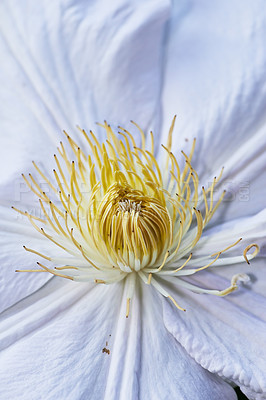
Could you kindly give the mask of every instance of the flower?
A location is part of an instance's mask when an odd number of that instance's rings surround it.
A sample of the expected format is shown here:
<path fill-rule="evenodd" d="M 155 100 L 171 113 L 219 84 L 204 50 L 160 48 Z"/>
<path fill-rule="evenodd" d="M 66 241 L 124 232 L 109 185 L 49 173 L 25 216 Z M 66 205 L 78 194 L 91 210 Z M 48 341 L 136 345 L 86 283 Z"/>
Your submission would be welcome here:
<path fill-rule="evenodd" d="M 49 5 L 29 1 L 27 14 L 20 10 L 21 3 L 1 2 L 2 22 L 2 51 L 6 57 L 2 67 L 4 79 L 2 129 L 7 133 L 1 136 L 3 153 L 1 159 L 2 288 L 3 292 L 1 328 L 2 363 L 0 367 L 4 397 L 21 398 L 72 398 L 144 399 L 151 398 L 235 399 L 235 394 L 228 381 L 237 384 L 251 398 L 265 398 L 265 303 L 264 292 L 265 218 L 263 181 L 265 173 L 263 114 L 265 99 L 262 82 L 265 57 L 263 51 L 263 14 L 260 2 L 234 5 L 224 3 L 220 10 L 208 3 L 205 10 L 197 5 L 174 5 L 171 10 L 168 2 L 147 2 L 137 5 L 126 5 L 122 0 L 105 7 L 91 3 L 72 2 Z M 173 216 L 162 213 L 163 197 L 155 198 L 165 230 L 163 239 L 152 227 L 159 251 L 157 276 L 152 266 L 148 273 L 149 287 L 137 279 L 129 308 L 130 290 L 121 281 L 108 285 L 76 282 L 42 273 L 15 273 L 15 269 L 32 269 L 35 262 L 43 255 L 49 259 L 60 261 L 67 256 L 65 250 L 52 245 L 43 233 L 38 234 L 11 210 L 6 207 L 12 201 L 16 209 L 28 209 L 28 216 L 38 210 L 34 198 L 20 181 L 12 185 L 19 169 L 29 170 L 32 158 L 45 187 L 49 189 L 50 156 L 59 141 L 58 132 L 64 128 L 73 134 L 75 122 L 90 128 L 90 121 L 107 119 L 129 130 L 127 121 L 132 118 L 147 130 L 152 124 L 154 128 L 154 152 L 160 164 L 159 145 L 163 142 L 167 148 L 163 154 L 174 160 L 169 154 L 170 148 L 164 136 L 169 115 L 177 109 L 181 117 L 177 129 L 179 133 L 172 138 L 172 150 L 183 148 L 186 155 L 193 146 L 193 136 L 197 137 L 197 146 L 193 157 L 187 156 L 187 168 L 194 174 L 191 178 L 194 186 L 198 186 L 194 167 L 199 175 L 199 187 L 212 188 L 207 194 L 212 194 L 222 166 L 225 170 L 216 188 L 228 186 L 227 194 L 193 249 L 193 255 L 189 260 L 190 248 L 186 248 L 189 261 L 202 260 L 216 252 L 216 265 L 184 278 L 185 286 L 177 286 L 172 276 L 166 278 L 161 273 L 172 268 L 167 262 Z M 239 272 L 251 276 L 251 283 L 223 298 L 193 293 L 186 288 L 194 286 L 222 290 L 230 285 L 230 277 Z M 123 213 L 140 212 L 143 200 L 148 207 L 156 196 L 146 193 L 142 201 L 134 191 L 137 202 L 131 197 L 118 197 L 117 208 Z M 258 242 L 261 252 L 251 265 L 240 263 L 239 248 L 249 258 L 248 245 Z M 76 145 L 69 139 L 78 161 L 84 145 L 80 136 L 75 135 Z M 70 184 L 78 195 L 79 183 L 75 181 L 77 167 L 70 166 Z M 74 245 L 77 237 L 68 220 L 65 228 Z M 203 191 L 203 203 L 210 211 L 210 201 Z M 184 314 L 165 295 L 187 309 Z M 51 204 L 51 216 L 59 206 L 55 199 Z M 104 142 L 99 128 L 95 144 Z M 171 14 L 171 22 L 167 38 L 164 31 Z M 156 289 L 162 287 L 168 292 L 158 296 Z M 193 212 L 201 225 L 201 217 L 196 208 Z M 176 157 L 182 171 L 183 157 Z M 99 251 L 106 260 L 107 254 L 101 246 Z M 19 188 L 20 198 L 16 197 L 12 191 Z M 33 174 L 30 186 L 37 188 Z M 184 272 L 189 266 L 174 266 Z M 167 47 L 164 55 L 162 45 L 167 39 Z M 193 264 L 194 270 L 207 264 Z M 119 256 L 118 246 L 112 256 Z M 165 106 L 160 110 L 159 97 Z M 234 244 L 225 254 L 220 252 Z M 72 268 L 72 279 L 78 271 Z M 95 194 L 92 201 L 102 199 Z M 21 249 L 21 245 L 26 245 L 27 253 Z M 61 274 L 67 270 L 53 269 Z M 155 288 L 152 283 L 158 281 L 160 285 Z M 107 221 L 96 219 L 99 225 Z M 141 263 L 145 253 L 142 246 Z M 140 141 L 134 136 L 138 148 Z"/>
<path fill-rule="evenodd" d="M 79 147 L 75 141 L 65 132 L 70 147 L 76 160 L 71 162 L 62 141 L 58 150 L 62 162 L 54 155 L 58 170 L 53 169 L 56 186 L 44 174 L 34 161 L 33 164 L 40 178 L 43 178 L 51 192 L 49 197 L 31 173 L 28 178 L 21 174 L 30 190 L 38 197 L 43 218 L 37 217 L 27 211 L 23 211 L 11 207 L 21 214 L 27 216 L 30 222 L 37 232 L 65 251 L 64 257 L 50 257 L 23 245 L 25 250 L 37 255 L 54 264 L 52 269 L 36 262 L 43 269 L 19 270 L 15 272 L 49 272 L 57 276 L 80 282 L 93 282 L 97 284 L 110 284 L 125 281 L 127 302 L 126 318 L 129 316 L 130 303 L 134 295 L 136 279 L 140 278 L 145 284 L 154 286 L 159 293 L 172 300 L 177 308 L 184 311 L 160 283 L 158 279 L 172 276 L 174 284 L 199 293 L 206 293 L 222 296 L 226 295 L 237 289 L 237 280 L 249 282 L 248 274 L 234 274 L 230 287 L 220 291 L 200 288 L 181 279 L 213 266 L 219 258 L 222 265 L 241 262 L 241 257 L 221 259 L 221 255 L 239 243 L 242 239 L 209 256 L 192 259 L 192 251 L 200 239 L 204 228 L 209 222 L 223 199 L 225 190 L 214 205 L 214 193 L 223 171 L 213 181 L 208 189 L 202 188 L 202 198 L 199 200 L 198 176 L 191 163 L 195 145 L 195 139 L 189 157 L 184 152 L 185 164 L 182 171 L 171 148 L 175 116 L 170 129 L 167 143 L 163 173 L 156 160 L 154 153 L 154 136 L 151 130 L 151 150 L 146 149 L 146 136 L 140 127 L 135 123 L 140 132 L 143 146 L 139 149 L 132 134 L 120 126 L 120 135 L 124 138 L 125 143 L 115 135 L 110 125 L 106 122 L 102 126 L 106 131 L 107 138 L 105 143 L 100 144 L 93 132 L 88 135 L 85 131 L 80 129 L 88 144 L 88 149 Z M 250 244 L 244 251 L 243 258 L 247 263 L 259 253 L 258 244 Z M 252 255 L 246 255 L 253 246 L 255 250 Z M 203 203 L 204 214 L 198 209 Z M 189 263 L 193 265 L 192 269 L 185 268 Z M 39 224 L 47 226 L 48 231 Z"/>

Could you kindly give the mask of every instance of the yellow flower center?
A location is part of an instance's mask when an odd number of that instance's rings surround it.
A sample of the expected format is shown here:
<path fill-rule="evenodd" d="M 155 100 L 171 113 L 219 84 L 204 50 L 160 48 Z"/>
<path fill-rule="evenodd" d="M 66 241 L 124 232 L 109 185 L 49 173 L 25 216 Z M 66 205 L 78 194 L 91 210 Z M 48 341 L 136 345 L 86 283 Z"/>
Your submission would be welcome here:
<path fill-rule="evenodd" d="M 218 200 L 214 202 L 214 191 L 222 175 L 214 179 L 210 186 L 199 190 L 198 177 L 191 164 L 195 143 L 194 139 L 189 156 L 182 152 L 185 161 L 182 169 L 171 150 L 175 117 L 170 128 L 166 146 L 163 146 L 164 158 L 160 168 L 155 157 L 153 134 L 150 133 L 150 150 L 146 148 L 146 137 L 140 127 L 133 122 L 140 134 L 142 143 L 141 147 L 137 147 L 134 137 L 125 129 L 120 127 L 120 140 L 113 132 L 110 126 L 106 122 L 101 126 L 106 130 L 107 141 L 101 145 L 92 132 L 88 135 L 84 130 L 80 130 L 88 145 L 81 147 L 65 132 L 71 153 L 67 152 L 62 142 L 58 148 L 59 156 L 55 155 L 54 182 L 44 174 L 37 165 L 33 164 L 40 177 L 49 185 L 50 195 L 44 192 L 35 177 L 31 173 L 27 179 L 23 174 L 24 181 L 38 197 L 42 214 L 41 218 L 16 209 L 20 213 L 26 215 L 33 226 L 39 233 L 65 251 L 66 256 L 54 258 L 24 246 L 26 250 L 36 254 L 51 263 L 49 267 L 38 262 L 40 269 L 22 270 L 27 272 L 46 271 L 65 278 L 78 281 L 93 281 L 97 283 L 110 283 L 127 280 L 128 291 L 127 316 L 129 312 L 129 303 L 134 293 L 134 285 L 137 276 L 147 284 L 151 284 L 163 295 L 170 298 L 178 308 L 182 309 L 159 282 L 157 277 L 172 276 L 177 284 L 194 291 L 222 295 L 228 294 L 237 288 L 237 279 L 247 280 L 247 276 L 239 274 L 232 278 L 231 286 L 223 291 L 202 289 L 183 281 L 179 277 L 191 275 L 214 264 L 223 253 L 239 243 L 241 239 L 221 250 L 216 251 L 212 255 L 193 260 L 193 269 L 188 269 L 186 265 L 192 261 L 192 250 L 198 242 L 206 225 L 210 220 L 224 197 L 224 191 Z M 257 254 L 260 248 L 255 244 L 251 244 L 244 251 L 244 257 L 247 262 Z M 252 255 L 246 255 L 252 247 L 256 247 Z"/>
<path fill-rule="evenodd" d="M 96 242 L 100 250 L 107 252 L 113 260 L 113 264 L 118 266 L 123 271 L 127 272 L 138 271 L 148 266 L 153 266 L 159 263 L 171 243 L 172 232 L 171 223 L 171 218 L 166 207 L 159 199 L 149 196 L 149 193 L 133 189 L 127 184 L 122 185 L 115 182 L 107 191 L 100 202 L 95 223 L 97 226 Z"/>

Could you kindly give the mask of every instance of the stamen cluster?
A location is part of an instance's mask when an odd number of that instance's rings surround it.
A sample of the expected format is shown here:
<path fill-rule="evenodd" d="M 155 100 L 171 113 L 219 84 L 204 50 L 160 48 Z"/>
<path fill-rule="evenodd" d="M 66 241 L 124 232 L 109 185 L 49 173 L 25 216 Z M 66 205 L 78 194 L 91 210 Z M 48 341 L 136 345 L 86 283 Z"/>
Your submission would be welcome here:
<path fill-rule="evenodd" d="M 127 316 L 129 311 L 129 302 L 134 292 L 134 285 L 137 276 L 147 284 L 151 284 L 163 295 L 170 298 L 178 308 L 182 309 L 161 285 L 156 277 L 166 275 L 175 277 L 176 283 L 195 291 L 223 295 L 235 290 L 238 276 L 233 277 L 231 286 L 223 291 L 201 289 L 182 281 L 179 277 L 193 274 L 214 264 L 223 253 L 240 242 L 241 238 L 226 248 L 204 258 L 194 260 L 194 269 L 185 268 L 192 258 L 192 250 L 198 242 L 206 225 L 210 220 L 224 197 L 224 191 L 216 203 L 214 201 L 214 190 L 222 175 L 214 179 L 209 188 L 199 190 L 199 179 L 191 164 L 195 143 L 194 139 L 190 155 L 182 152 L 185 162 L 182 170 L 171 150 L 175 117 L 169 132 L 167 144 L 163 146 L 164 162 L 160 167 L 155 159 L 153 133 L 150 133 L 150 149 L 146 150 L 146 137 L 140 127 L 133 122 L 141 135 L 142 146 L 138 147 L 132 134 L 123 128 L 119 127 L 120 140 L 108 124 L 101 125 L 105 130 L 107 138 L 105 143 L 100 144 L 93 132 L 87 134 L 84 130 L 80 130 L 87 143 L 87 148 L 81 148 L 69 135 L 65 133 L 72 155 L 70 156 L 61 141 L 58 149 L 59 157 L 55 154 L 54 182 L 44 174 L 37 165 L 33 164 L 39 176 L 49 185 L 52 195 L 43 192 L 37 180 L 30 173 L 28 178 L 23 175 L 24 180 L 33 192 L 38 196 L 43 218 L 37 217 L 26 212 L 18 211 L 26 216 L 37 231 L 66 252 L 66 257 L 53 258 L 25 246 L 25 249 L 42 257 L 50 263 L 50 267 L 37 263 L 42 269 L 26 271 L 47 271 L 55 275 L 78 281 L 93 281 L 97 283 L 112 283 L 126 279 L 128 283 L 128 299 Z M 258 245 L 252 244 L 249 249 L 254 246 L 256 251 L 250 256 L 244 255 L 247 261 L 258 253 Z"/>

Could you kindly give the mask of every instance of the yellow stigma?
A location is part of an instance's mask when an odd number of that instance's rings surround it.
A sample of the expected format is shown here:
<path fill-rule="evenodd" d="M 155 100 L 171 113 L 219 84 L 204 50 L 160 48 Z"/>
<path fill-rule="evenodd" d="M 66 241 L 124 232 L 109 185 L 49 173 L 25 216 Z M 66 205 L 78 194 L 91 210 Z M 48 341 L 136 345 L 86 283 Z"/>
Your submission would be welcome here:
<path fill-rule="evenodd" d="M 194 291 L 224 295 L 236 290 L 238 278 L 244 280 L 243 275 L 235 276 L 230 287 L 222 291 L 202 289 L 182 281 L 178 276 L 189 275 L 212 266 L 223 253 L 239 243 L 240 239 L 226 248 L 204 258 L 194 260 L 193 269 L 187 269 L 187 264 L 193 260 L 191 251 L 200 239 L 203 229 L 210 220 L 224 197 L 225 191 L 215 203 L 214 198 L 214 190 L 222 175 L 214 178 L 210 186 L 199 190 L 198 177 L 191 164 L 195 143 L 194 139 L 189 156 L 182 152 L 184 159 L 184 168 L 180 167 L 176 158 L 171 150 L 175 117 L 170 128 L 166 146 L 162 145 L 164 159 L 160 167 L 155 157 L 153 133 L 149 137 L 150 149 L 146 148 L 146 137 L 140 127 L 133 122 L 140 134 L 142 145 L 138 148 L 132 134 L 120 126 L 118 137 L 106 122 L 102 126 L 106 133 L 106 142 L 100 144 L 93 132 L 87 134 L 84 130 L 80 130 L 87 144 L 81 148 L 71 137 L 64 132 L 68 142 L 70 154 L 61 141 L 58 149 L 59 157 L 54 155 L 55 162 L 54 179 L 49 179 L 33 161 L 33 164 L 40 178 L 49 185 L 49 195 L 42 190 L 38 180 L 30 173 L 28 178 L 23 175 L 23 179 L 38 198 L 42 214 L 40 217 L 15 209 L 26 216 L 37 231 L 66 252 L 65 257 L 53 258 L 25 246 L 25 250 L 32 252 L 48 261 L 50 265 L 46 266 L 38 262 L 40 269 L 23 271 L 47 272 L 76 281 L 92 281 L 103 284 L 117 282 L 125 279 L 127 284 L 127 317 L 129 313 L 129 304 L 134 292 L 135 281 L 137 276 L 147 284 L 151 284 L 163 295 L 171 299 L 178 308 L 182 309 L 157 280 L 158 276 L 171 275 L 178 284 Z M 244 250 L 244 257 L 247 262 L 260 251 L 255 243 Z M 251 256 L 246 253 L 254 246 L 255 250 Z"/>
<path fill-rule="evenodd" d="M 94 222 L 96 236 L 95 241 L 99 250 L 103 252 L 107 251 L 112 260 L 113 264 L 119 266 L 121 270 L 126 272 L 137 271 L 148 266 L 152 266 L 161 262 L 166 250 L 171 246 L 172 233 L 171 218 L 166 207 L 156 194 L 152 197 L 149 188 L 144 188 L 143 191 L 133 189 L 126 183 L 122 184 L 116 182 L 111 185 L 104 194 L 100 201 L 95 199 L 98 205 L 97 218 Z"/>

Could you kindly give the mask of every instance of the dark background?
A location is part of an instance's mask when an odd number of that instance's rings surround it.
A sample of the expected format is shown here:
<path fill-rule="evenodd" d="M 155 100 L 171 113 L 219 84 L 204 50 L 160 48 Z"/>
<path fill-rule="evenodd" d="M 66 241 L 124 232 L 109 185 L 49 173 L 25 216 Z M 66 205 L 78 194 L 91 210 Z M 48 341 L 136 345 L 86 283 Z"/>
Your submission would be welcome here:
<path fill-rule="evenodd" d="M 237 394 L 239 400 L 248 400 L 248 398 L 243 394 L 239 388 L 238 386 L 236 389 L 235 387 L 235 390 Z"/>

